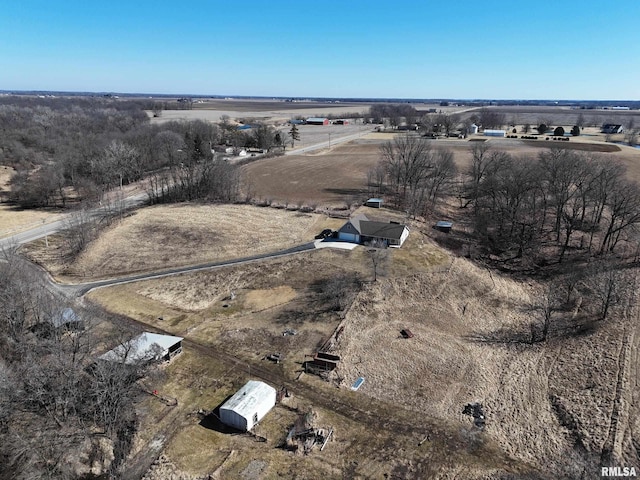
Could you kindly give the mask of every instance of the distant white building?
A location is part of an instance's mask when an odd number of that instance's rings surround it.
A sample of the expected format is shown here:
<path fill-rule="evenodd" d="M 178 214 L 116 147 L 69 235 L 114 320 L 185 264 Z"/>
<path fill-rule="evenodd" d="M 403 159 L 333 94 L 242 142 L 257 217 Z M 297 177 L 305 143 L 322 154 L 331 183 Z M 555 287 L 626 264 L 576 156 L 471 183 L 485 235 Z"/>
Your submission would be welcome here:
<path fill-rule="evenodd" d="M 276 390 L 268 384 L 258 381 L 250 380 L 228 400 L 220 407 L 220 420 L 225 424 L 238 430 L 247 431 L 251 430 L 276 404 Z"/>
<path fill-rule="evenodd" d="M 144 364 L 154 361 L 169 360 L 174 356 L 182 352 L 182 343 L 183 338 L 174 336 L 157 334 L 155 333 L 145 332 L 140 335 L 120 345 L 97 358 L 101 360 L 120 363 L 131 365 Z"/>
<path fill-rule="evenodd" d="M 473 135 L 477 134 L 478 133 L 478 129 L 479 127 L 475 124 L 471 124 L 468 128 L 468 134 Z"/>
<path fill-rule="evenodd" d="M 504 130 L 499 130 L 487 129 L 483 131 L 484 135 L 484 136 L 499 137 L 506 137 L 506 131 Z"/>

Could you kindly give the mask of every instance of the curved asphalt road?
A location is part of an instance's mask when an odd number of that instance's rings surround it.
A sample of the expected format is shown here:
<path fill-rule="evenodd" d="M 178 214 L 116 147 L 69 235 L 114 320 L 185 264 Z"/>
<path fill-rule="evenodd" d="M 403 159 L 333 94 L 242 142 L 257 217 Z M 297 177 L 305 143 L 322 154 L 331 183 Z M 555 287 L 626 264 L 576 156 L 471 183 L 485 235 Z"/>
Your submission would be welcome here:
<path fill-rule="evenodd" d="M 70 292 L 74 292 L 76 296 L 82 296 L 92 290 L 104 287 L 166 277 L 176 275 L 215 269 L 233 265 L 237 265 L 251 263 L 263 260 L 278 258 L 295 254 L 315 249 L 314 241 L 309 243 L 298 245 L 284 250 L 218 262 L 211 262 L 190 266 L 180 267 L 154 272 L 145 273 L 134 275 L 79 284 L 63 284 L 57 283 L 50 279 L 59 289 Z"/>
<path fill-rule="evenodd" d="M 63 214 L 59 220 L 43 224 L 23 232 L 4 238 L 0 239 L 0 251 L 18 246 L 53 234 L 65 229 L 69 228 L 69 223 L 74 220 L 74 212 Z M 141 206 L 149 199 L 147 193 L 140 193 L 123 199 L 123 208 L 127 210 Z M 86 219 L 98 219 L 105 216 L 110 212 L 107 206 L 84 211 Z"/>

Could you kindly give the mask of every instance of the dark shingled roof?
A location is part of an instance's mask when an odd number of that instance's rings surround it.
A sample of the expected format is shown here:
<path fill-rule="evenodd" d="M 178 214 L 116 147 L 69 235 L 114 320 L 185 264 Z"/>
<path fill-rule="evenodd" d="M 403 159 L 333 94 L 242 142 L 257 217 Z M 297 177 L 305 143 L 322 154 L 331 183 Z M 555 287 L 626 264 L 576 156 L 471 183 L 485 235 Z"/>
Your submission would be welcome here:
<path fill-rule="evenodd" d="M 339 232 L 346 233 L 361 233 L 361 222 L 368 221 L 368 218 L 364 214 L 360 214 L 353 217 L 346 223 L 340 228 Z M 352 230 L 355 229 L 355 231 Z"/>
<path fill-rule="evenodd" d="M 362 236 L 395 240 L 400 240 L 400 239 L 405 228 L 405 225 L 394 223 L 389 223 L 373 221 L 360 221 L 360 232 Z"/>

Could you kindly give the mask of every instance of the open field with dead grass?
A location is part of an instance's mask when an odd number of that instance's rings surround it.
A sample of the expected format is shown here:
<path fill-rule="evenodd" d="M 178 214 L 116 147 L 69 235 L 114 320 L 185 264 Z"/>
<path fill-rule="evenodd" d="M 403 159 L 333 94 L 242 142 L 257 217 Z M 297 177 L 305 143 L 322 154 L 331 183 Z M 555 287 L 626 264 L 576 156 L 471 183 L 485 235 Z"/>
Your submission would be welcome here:
<path fill-rule="evenodd" d="M 228 100 L 218 100 L 209 99 L 201 101 L 204 103 L 195 103 L 192 110 L 164 110 L 160 117 L 152 118 L 152 112 L 148 112 L 152 123 L 161 123 L 173 120 L 194 120 L 199 119 L 218 123 L 223 116 L 229 116 L 232 120 L 249 119 L 277 122 L 285 122 L 298 116 L 307 117 L 315 116 L 323 117 L 329 114 L 339 116 L 350 113 L 363 113 L 369 110 L 370 104 L 364 103 L 333 103 L 311 102 L 296 102 L 249 100 L 234 99 Z"/>
<path fill-rule="evenodd" d="M 17 209 L 4 203 L 0 203 L 0 238 L 7 237 L 21 232 L 42 224 L 48 221 L 54 220 L 61 214 L 40 210 L 27 210 Z M 2 198 L 2 194 L 8 192 L 10 189 L 9 181 L 11 177 L 15 172 L 13 168 L 5 166 L 0 166 L 0 201 Z"/>
<path fill-rule="evenodd" d="M 613 322 L 592 335 L 552 341 L 549 345 L 526 346 L 482 341 L 486 334 L 497 330 L 526 327 L 536 313 L 532 308 L 539 294 L 536 284 L 517 282 L 489 272 L 458 257 L 449 268 L 404 278 L 390 278 L 366 287 L 351 308 L 336 350 L 343 358 L 336 374 L 346 389 L 359 375 L 367 378 L 360 391 L 375 398 L 400 404 L 411 410 L 458 422 L 462 428 L 471 421 L 461 414 L 464 404 L 477 401 L 484 405 L 487 419 L 486 435 L 498 441 L 510 455 L 567 478 L 579 478 L 584 472 L 597 477 L 599 460 L 608 434 L 616 389 L 617 355 L 624 340 L 621 322 Z M 411 329 L 415 338 L 403 339 L 398 332 L 405 327 Z M 567 421 L 577 423 L 577 432 L 567 435 Z M 633 380 L 624 387 L 633 390 Z"/>
<path fill-rule="evenodd" d="M 77 280 L 84 280 L 110 277 L 135 272 L 146 272 L 175 266 L 192 265 L 213 261 L 219 261 L 275 251 L 308 242 L 323 228 L 325 217 L 321 215 L 243 205 L 181 205 L 161 206 L 142 209 L 105 230 L 98 239 L 94 240 L 73 264 L 69 265 L 56 252 L 55 242 L 50 241 L 48 250 L 42 241 L 36 242 L 29 247 L 30 255 L 47 266 L 54 274 Z"/>
<path fill-rule="evenodd" d="M 371 392 L 351 393 L 348 388 L 337 390 L 329 384 L 310 376 L 296 381 L 305 354 L 313 352 L 334 330 L 340 321 L 339 312 L 329 311 L 316 294 L 317 282 L 347 271 L 357 271 L 366 280 L 371 274 L 364 249 L 349 251 L 323 249 L 289 258 L 205 272 L 101 289 L 91 293 L 88 297 L 109 310 L 213 348 L 217 352 L 228 352 L 241 361 L 225 368 L 188 348 L 168 366 L 167 382 L 159 387 L 160 393 L 177 399 L 180 413 L 172 414 L 153 397 L 143 405 L 142 431 L 134 455 L 159 438 L 152 431 L 166 432 L 160 449 L 166 457 L 147 474 L 149 479 L 161 479 L 168 471 L 195 476 L 210 474 L 218 469 L 221 478 L 238 478 L 255 466 L 252 462 L 259 458 L 266 478 L 315 478 L 316 473 L 327 478 L 375 478 L 393 474 L 402 478 L 431 478 L 468 472 L 474 474 L 506 470 L 522 471 L 530 468 L 524 464 L 519 466 L 496 451 L 492 455 L 475 457 L 474 451 L 495 448 L 489 439 L 482 447 L 474 444 L 459 429 L 468 430 L 468 423 L 451 424 L 451 418 L 443 419 L 440 426 L 431 426 L 431 417 L 407 429 L 363 423 L 317 404 L 312 397 L 299 398 L 295 395 L 269 414 L 255 432 L 268 440 L 257 444 L 252 437 L 230 435 L 210 426 L 194 413 L 200 409 L 209 410 L 221 403 L 251 376 L 252 366 L 271 369 L 289 382 L 292 390 L 317 391 L 353 408 L 387 412 L 383 423 L 399 421 L 411 424 L 415 414 L 382 399 L 371 406 Z M 319 423 L 335 429 L 335 438 L 323 453 L 315 452 L 307 456 L 294 455 L 278 447 L 296 416 L 312 409 L 317 413 Z M 407 250 L 430 249 L 439 260 L 423 265 L 424 270 L 446 267 L 448 256 L 426 238 L 416 233 L 406 244 Z M 261 358 L 275 351 L 282 353 L 285 360 L 276 366 Z M 296 329 L 297 335 L 284 337 L 281 332 L 285 329 Z M 391 260 L 392 265 L 400 251 L 393 250 Z M 347 314 L 347 321 L 351 322 L 355 306 Z M 236 294 L 233 300 L 229 299 L 230 289 Z M 432 358 L 430 353 L 422 352 L 425 358 Z M 428 442 L 418 445 L 428 435 Z M 367 359 L 377 352 L 369 351 Z"/>

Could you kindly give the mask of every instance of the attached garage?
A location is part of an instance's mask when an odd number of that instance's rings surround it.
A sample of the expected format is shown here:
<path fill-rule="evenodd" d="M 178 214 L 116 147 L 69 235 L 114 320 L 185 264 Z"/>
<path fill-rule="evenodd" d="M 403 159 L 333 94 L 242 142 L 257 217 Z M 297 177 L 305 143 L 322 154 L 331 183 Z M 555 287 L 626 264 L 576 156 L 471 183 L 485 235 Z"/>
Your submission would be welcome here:
<path fill-rule="evenodd" d="M 353 217 L 338 230 L 338 239 L 341 240 L 354 243 L 360 243 L 361 222 L 369 220 L 365 215 L 360 214 Z"/>
<path fill-rule="evenodd" d="M 276 390 L 272 387 L 263 382 L 250 380 L 228 400 L 220 407 L 220 420 L 225 424 L 238 430 L 247 431 L 251 430 L 276 404 Z"/>

